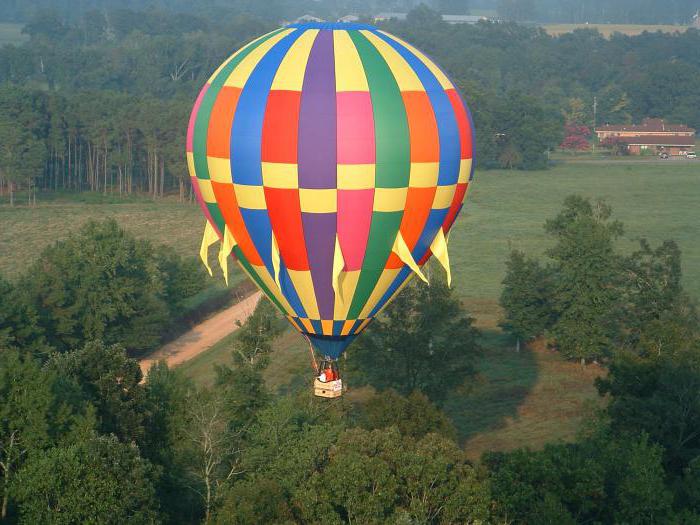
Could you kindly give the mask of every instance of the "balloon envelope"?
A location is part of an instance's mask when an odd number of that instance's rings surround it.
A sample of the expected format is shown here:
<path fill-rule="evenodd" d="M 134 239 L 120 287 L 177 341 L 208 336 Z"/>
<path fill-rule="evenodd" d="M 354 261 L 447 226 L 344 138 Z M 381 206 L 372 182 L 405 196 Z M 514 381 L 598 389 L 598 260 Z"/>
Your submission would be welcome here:
<path fill-rule="evenodd" d="M 453 83 L 430 59 L 409 44 L 370 25 L 341 23 L 306 23 L 281 28 L 251 42 L 226 60 L 203 87 L 194 105 L 187 134 L 187 159 L 195 192 L 207 219 L 236 258 L 248 275 L 300 332 L 307 335 L 322 354 L 336 358 L 434 253 L 448 269 L 445 238 L 461 208 L 472 174 L 472 124 L 467 108 Z"/>

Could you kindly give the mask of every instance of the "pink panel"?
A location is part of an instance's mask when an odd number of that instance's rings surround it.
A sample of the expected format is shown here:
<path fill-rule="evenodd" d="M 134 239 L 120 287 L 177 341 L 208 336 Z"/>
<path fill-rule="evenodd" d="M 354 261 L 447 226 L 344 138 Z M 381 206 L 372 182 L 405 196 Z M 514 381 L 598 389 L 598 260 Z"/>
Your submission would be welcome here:
<path fill-rule="evenodd" d="M 371 99 L 369 92 L 338 92 L 336 96 L 337 114 L 337 164 L 370 164 L 375 162 L 375 151 L 374 126 Z"/>
<path fill-rule="evenodd" d="M 347 271 L 361 270 L 369 234 L 372 213 L 374 194 L 374 189 L 363 189 L 361 190 L 338 190 L 338 204 L 337 223 L 338 239 L 345 261 Z"/>

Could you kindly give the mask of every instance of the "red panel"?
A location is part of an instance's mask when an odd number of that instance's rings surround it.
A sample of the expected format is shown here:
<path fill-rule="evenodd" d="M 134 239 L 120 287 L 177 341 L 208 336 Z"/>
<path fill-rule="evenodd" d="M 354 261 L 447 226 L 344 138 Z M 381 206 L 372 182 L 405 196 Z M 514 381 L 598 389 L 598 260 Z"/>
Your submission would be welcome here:
<path fill-rule="evenodd" d="M 472 131 L 470 121 L 465 107 L 459 95 L 455 89 L 448 89 L 446 92 L 452 105 L 457 121 L 460 135 L 461 151 L 461 159 L 467 159 L 472 158 L 473 154 L 472 147 Z"/>
<path fill-rule="evenodd" d="M 449 232 L 460 209 L 463 203 L 466 192 L 468 187 L 468 183 L 459 183 L 456 188 L 454 197 L 447 215 L 443 224 L 443 229 L 445 233 Z"/>
<path fill-rule="evenodd" d="M 212 188 L 215 195 L 217 204 L 227 225 L 241 249 L 246 259 L 253 265 L 260 266 L 264 264 L 254 245 L 246 228 L 235 196 L 233 185 L 228 183 L 219 183 L 212 181 Z"/>
<path fill-rule="evenodd" d="M 265 113 L 262 135 L 261 158 L 263 162 L 297 163 L 299 114 L 301 91 L 273 90 L 269 92 Z"/>
<path fill-rule="evenodd" d="M 273 230 L 280 250 L 280 255 L 289 270 L 303 271 L 309 270 L 309 266 L 302 223 L 299 196 L 299 190 L 293 189 L 265 188 L 264 189 L 268 212 Z"/>
<path fill-rule="evenodd" d="M 241 92 L 241 88 L 223 86 L 218 94 L 211 111 L 207 136 L 207 155 L 222 158 L 230 158 L 230 138 L 233 120 L 239 97 Z"/>

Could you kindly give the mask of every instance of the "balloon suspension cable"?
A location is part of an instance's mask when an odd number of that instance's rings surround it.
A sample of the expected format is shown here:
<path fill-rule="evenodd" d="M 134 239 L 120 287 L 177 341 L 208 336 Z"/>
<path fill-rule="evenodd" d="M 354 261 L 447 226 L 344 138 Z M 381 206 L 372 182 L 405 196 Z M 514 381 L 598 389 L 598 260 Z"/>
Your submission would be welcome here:
<path fill-rule="evenodd" d="M 303 334 L 304 336 L 307 340 L 309 347 L 310 355 L 311 359 L 311 363 L 315 373 L 317 376 L 319 373 L 319 367 L 317 362 L 315 358 L 315 354 L 313 346 L 309 337 L 305 334 Z"/>

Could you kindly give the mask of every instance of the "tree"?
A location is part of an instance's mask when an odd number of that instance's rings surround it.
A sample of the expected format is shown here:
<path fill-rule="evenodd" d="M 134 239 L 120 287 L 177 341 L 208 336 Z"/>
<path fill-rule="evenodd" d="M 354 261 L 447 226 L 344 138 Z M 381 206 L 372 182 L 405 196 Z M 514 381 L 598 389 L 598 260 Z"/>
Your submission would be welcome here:
<path fill-rule="evenodd" d="M 700 456 L 700 342 L 695 338 L 692 350 L 675 355 L 665 354 L 643 358 L 623 351 L 610 363 L 608 376 L 597 380 L 596 384 L 601 395 L 609 395 L 610 401 L 606 410 L 611 420 L 611 428 L 620 435 L 646 433 L 652 441 L 663 447 L 664 465 L 671 474 L 680 475 L 693 459 Z"/>
<path fill-rule="evenodd" d="M 48 363 L 48 368 L 56 373 L 62 381 L 64 395 L 89 403 L 96 408 L 97 429 L 100 433 L 116 435 L 122 442 L 143 444 L 146 440 L 144 423 L 147 409 L 143 388 L 140 384 L 142 375 L 138 362 L 128 357 L 124 349 L 117 345 L 107 346 L 100 342 L 92 342 L 79 349 L 62 354 L 55 354 Z"/>
<path fill-rule="evenodd" d="M 51 413 L 57 408 L 52 393 L 51 378 L 42 371 L 38 363 L 29 355 L 22 355 L 17 351 L 0 348 L 0 474 L 2 502 L 0 509 L 0 519 L 4 520 L 9 515 L 11 488 L 18 469 L 31 455 L 37 454 L 52 443 Z"/>
<path fill-rule="evenodd" d="M 357 341 L 348 357 L 349 370 L 358 381 L 366 381 L 381 390 L 392 388 L 405 396 L 418 389 L 439 405 L 452 390 L 461 386 L 467 378 L 475 374 L 474 363 L 481 350 L 477 342 L 478 332 L 473 326 L 473 319 L 467 315 L 459 301 L 445 283 L 435 279 L 429 286 L 418 284 L 409 285 L 386 309 Z"/>
<path fill-rule="evenodd" d="M 38 324 L 36 312 L 27 304 L 26 297 L 10 283 L 0 276 L 0 348 L 11 348 L 30 352 L 35 355 L 43 355 L 49 350 L 45 342 L 42 331 Z"/>
<path fill-rule="evenodd" d="M 157 476 L 157 470 L 140 456 L 135 446 L 121 443 L 112 437 L 95 437 L 89 440 L 50 449 L 45 454 L 32 458 L 21 471 L 15 490 L 19 505 L 21 520 L 25 523 L 89 523 L 120 524 L 124 523 L 145 524 L 159 523 L 157 501 L 155 497 L 154 483 Z"/>
<path fill-rule="evenodd" d="M 518 348 L 520 340 L 527 341 L 544 334 L 552 325 L 555 320 L 553 305 L 553 276 L 551 270 L 542 267 L 538 261 L 527 258 L 521 251 L 513 251 L 506 263 L 506 275 L 503 282 L 500 304 L 505 313 L 504 319 L 501 326 L 518 340 Z"/>
<path fill-rule="evenodd" d="M 169 308 L 180 303 L 185 296 L 200 288 L 194 273 L 183 279 L 182 274 L 193 271 L 192 265 L 181 261 L 171 252 L 166 249 L 157 254 L 149 242 L 137 239 L 119 227 L 113 219 L 100 222 L 90 222 L 77 233 L 45 249 L 39 258 L 20 279 L 20 285 L 38 313 L 39 324 L 45 331 L 49 344 L 61 352 L 79 346 L 90 340 L 102 340 L 107 345 L 120 343 L 131 353 L 138 353 L 155 347 L 160 341 L 162 331 L 170 317 Z M 177 284 L 171 279 L 182 280 Z"/>
<path fill-rule="evenodd" d="M 643 356 L 658 355 L 665 353 L 673 354 L 689 349 L 698 333 L 698 317 L 696 308 L 681 284 L 681 252 L 675 242 L 666 241 L 656 248 L 652 248 L 646 240 L 641 239 L 639 249 L 624 259 L 623 268 L 625 275 L 625 306 L 623 312 L 624 336 L 622 347 Z"/>
<path fill-rule="evenodd" d="M 388 390 L 376 394 L 363 404 L 360 414 L 360 422 L 362 427 L 370 430 L 396 427 L 402 435 L 419 439 L 430 433 L 434 433 L 455 440 L 457 433 L 453 424 L 446 414 L 437 407 L 423 394 L 417 391 L 413 392 L 405 397 L 392 390 Z"/>
<path fill-rule="evenodd" d="M 574 195 L 566 198 L 561 212 L 553 219 L 547 220 L 545 230 L 556 239 L 556 245 L 546 252 L 554 261 L 554 288 L 553 295 L 556 320 L 550 331 L 557 348 L 564 356 L 583 360 L 597 359 L 608 355 L 617 336 L 620 314 L 620 302 L 621 261 L 614 249 L 614 242 L 622 233 L 622 223 L 611 221 L 612 209 L 603 202 L 592 203 L 587 199 Z"/>
<path fill-rule="evenodd" d="M 473 523 L 488 519 L 490 500 L 487 486 L 479 479 L 474 469 L 464 460 L 462 452 L 456 444 L 435 434 L 430 434 L 419 440 L 403 436 L 395 428 L 370 431 L 355 429 L 346 431 L 337 442 L 330 455 L 294 496 L 295 505 L 300 509 L 303 521 L 331 523 L 371 523 L 406 522 L 446 524 L 451 523 Z"/>
<path fill-rule="evenodd" d="M 574 444 L 547 445 L 543 451 L 534 452 L 522 449 L 512 452 L 489 453 L 482 460 L 488 471 L 497 516 L 506 521 L 515 520 L 524 523 L 568 524 L 594 522 L 603 523 L 664 523 L 671 515 L 671 495 L 665 485 L 665 476 L 661 461 L 662 449 L 648 440 L 645 436 L 629 435 L 616 439 L 600 428 L 596 433 Z"/>

